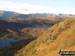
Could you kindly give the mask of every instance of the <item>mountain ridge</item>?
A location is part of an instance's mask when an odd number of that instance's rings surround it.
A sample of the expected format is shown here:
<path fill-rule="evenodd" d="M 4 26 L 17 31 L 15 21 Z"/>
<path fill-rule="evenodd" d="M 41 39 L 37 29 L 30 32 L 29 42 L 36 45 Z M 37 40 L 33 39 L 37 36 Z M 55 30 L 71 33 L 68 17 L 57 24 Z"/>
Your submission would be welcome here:
<path fill-rule="evenodd" d="M 28 14 L 21 14 L 17 12 L 9 11 L 1 11 L 0 9 L 0 19 L 4 19 L 4 20 L 12 18 L 14 19 L 23 18 L 28 18 L 32 17 L 30 18 L 42 17 L 55 16 L 61 16 L 59 17 L 65 16 L 69 17 L 70 16 L 75 16 L 75 15 L 69 14 L 59 14 L 47 13 L 40 13 Z"/>

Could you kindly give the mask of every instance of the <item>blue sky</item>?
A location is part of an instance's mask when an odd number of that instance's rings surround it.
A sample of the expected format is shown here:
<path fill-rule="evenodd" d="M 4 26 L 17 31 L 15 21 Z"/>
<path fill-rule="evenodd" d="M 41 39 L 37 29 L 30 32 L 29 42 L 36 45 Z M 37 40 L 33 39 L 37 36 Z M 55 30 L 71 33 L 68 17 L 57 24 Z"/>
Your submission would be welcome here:
<path fill-rule="evenodd" d="M 57 14 L 60 13 L 71 14 L 75 14 L 75 0 L 0 0 L 0 10 L 4 10 L 13 11 L 26 14 L 33 13 L 53 13 Z"/>

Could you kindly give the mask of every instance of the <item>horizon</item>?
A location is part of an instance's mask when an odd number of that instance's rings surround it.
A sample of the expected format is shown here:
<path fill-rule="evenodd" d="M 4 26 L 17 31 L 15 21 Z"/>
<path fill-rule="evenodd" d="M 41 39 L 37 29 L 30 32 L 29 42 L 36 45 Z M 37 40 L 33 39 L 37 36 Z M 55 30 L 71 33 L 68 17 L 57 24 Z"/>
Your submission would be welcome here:
<path fill-rule="evenodd" d="M 12 12 L 20 14 L 27 14 L 25 15 L 30 14 L 51 14 L 60 15 L 58 14 L 70 15 L 70 13 L 44 13 L 46 12 L 42 13 L 44 12 L 40 13 L 41 12 L 35 13 L 22 13 L 14 11 L 6 10 L 0 10 L 1 11 Z M 71 15 L 75 15 L 75 14 L 71 14 Z"/>
<path fill-rule="evenodd" d="M 31 0 L 30 2 L 29 0 L 19 0 L 19 1 L 18 0 L 15 1 L 15 0 L 2 0 L 0 1 L 0 10 L 5 10 L 5 11 L 13 11 L 14 12 L 22 13 L 22 14 L 35 14 L 35 13 L 53 13 L 53 14 L 75 14 L 75 11 L 74 10 L 75 10 L 75 8 L 74 8 L 75 6 L 74 5 L 75 5 L 74 1 L 75 2 L 75 0 L 61 0 L 61 1 L 60 0 L 38 0 L 39 1 Z M 39 2 L 40 1 L 40 2 Z"/>

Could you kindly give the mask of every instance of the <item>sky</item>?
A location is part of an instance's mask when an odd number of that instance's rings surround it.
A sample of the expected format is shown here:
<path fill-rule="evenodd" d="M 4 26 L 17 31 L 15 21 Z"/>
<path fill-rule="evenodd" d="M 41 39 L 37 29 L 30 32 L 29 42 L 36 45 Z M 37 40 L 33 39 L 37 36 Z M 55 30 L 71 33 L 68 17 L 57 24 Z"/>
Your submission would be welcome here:
<path fill-rule="evenodd" d="M 36 13 L 53 13 L 57 14 L 61 13 L 68 14 L 75 14 L 75 0 L 0 0 L 0 10 L 12 11 L 21 13 L 25 14 Z"/>

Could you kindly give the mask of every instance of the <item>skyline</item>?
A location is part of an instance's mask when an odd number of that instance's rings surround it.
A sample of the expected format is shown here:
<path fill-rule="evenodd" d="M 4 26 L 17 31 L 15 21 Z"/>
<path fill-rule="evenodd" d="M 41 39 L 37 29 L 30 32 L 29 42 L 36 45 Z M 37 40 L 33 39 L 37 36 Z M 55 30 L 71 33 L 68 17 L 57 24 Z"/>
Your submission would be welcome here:
<path fill-rule="evenodd" d="M 57 14 L 61 13 L 66 14 L 75 14 L 75 2 L 74 4 L 75 0 L 35 0 L 37 1 L 33 0 L 0 0 L 0 10 L 4 10 L 17 12 L 25 14 L 36 13 L 53 13 Z"/>

